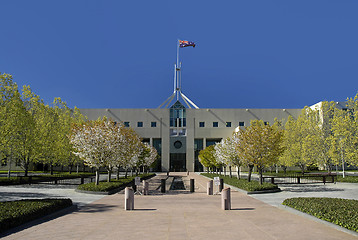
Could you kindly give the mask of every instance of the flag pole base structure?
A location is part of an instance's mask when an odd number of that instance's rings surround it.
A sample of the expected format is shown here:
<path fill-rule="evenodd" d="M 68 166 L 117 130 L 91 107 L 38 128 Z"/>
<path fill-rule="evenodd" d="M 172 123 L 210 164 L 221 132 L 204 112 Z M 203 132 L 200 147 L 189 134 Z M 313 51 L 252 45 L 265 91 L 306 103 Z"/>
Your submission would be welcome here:
<path fill-rule="evenodd" d="M 221 197 L 222 201 L 221 199 L 222 209 L 225 210 L 231 210 L 231 199 L 230 188 L 226 188 L 222 190 L 221 194 L 222 198 Z"/>
<path fill-rule="evenodd" d="M 124 209 L 127 210 L 134 210 L 134 192 L 132 188 L 128 187 L 126 187 L 125 190 L 125 204 Z"/>

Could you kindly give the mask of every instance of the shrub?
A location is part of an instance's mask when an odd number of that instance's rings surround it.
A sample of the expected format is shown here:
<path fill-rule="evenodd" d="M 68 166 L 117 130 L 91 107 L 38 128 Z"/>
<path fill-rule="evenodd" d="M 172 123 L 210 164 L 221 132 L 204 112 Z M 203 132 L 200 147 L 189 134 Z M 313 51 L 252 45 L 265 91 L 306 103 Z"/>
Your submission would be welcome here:
<path fill-rule="evenodd" d="M 96 186 L 94 182 L 80 185 L 78 187 L 79 190 L 89 191 L 100 192 L 109 192 L 116 189 L 121 189 L 133 183 L 133 182 L 135 178 L 134 176 L 132 177 L 128 177 L 126 178 L 122 177 L 117 180 L 111 180 L 111 182 L 101 181 L 98 186 L 97 184 Z M 142 174 L 137 176 L 141 177 L 141 180 L 150 178 L 156 175 L 154 174 Z"/>
<path fill-rule="evenodd" d="M 345 182 L 354 183 L 358 183 L 358 176 L 348 176 L 346 175 L 344 179 L 341 175 L 338 175 L 337 178 L 337 182 Z"/>
<path fill-rule="evenodd" d="M 4 231 L 11 228 L 33 220 L 49 214 L 72 205 L 71 199 L 28 199 L 26 200 L 0 202 L 0 232 Z"/>
<path fill-rule="evenodd" d="M 298 198 L 290 198 L 285 200 L 282 204 L 314 216 L 321 219 L 338 225 L 345 228 L 358 232 L 358 200 L 345 199 L 335 198 L 306 198 L 300 197 Z"/>
<path fill-rule="evenodd" d="M 208 173 L 202 173 L 202 175 L 203 175 L 210 178 L 219 177 L 223 179 L 225 184 L 231 185 L 249 192 L 254 191 L 258 191 L 269 190 L 278 189 L 278 186 L 274 184 L 265 182 L 261 185 L 258 181 L 251 180 L 253 181 L 249 182 L 245 179 L 230 178 L 229 176 L 224 176 L 216 174 Z"/>

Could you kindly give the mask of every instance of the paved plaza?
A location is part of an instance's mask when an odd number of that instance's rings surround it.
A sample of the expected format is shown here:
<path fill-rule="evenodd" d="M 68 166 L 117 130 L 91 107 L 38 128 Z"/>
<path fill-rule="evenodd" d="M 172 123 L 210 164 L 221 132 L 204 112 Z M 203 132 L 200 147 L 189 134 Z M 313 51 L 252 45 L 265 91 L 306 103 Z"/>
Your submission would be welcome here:
<path fill-rule="evenodd" d="M 358 235 L 330 224 L 282 206 L 281 203 L 285 198 L 303 196 L 320 196 L 358 199 L 358 188 L 353 184 L 317 184 L 280 187 L 284 190 L 279 193 L 269 194 L 249 195 L 234 188 L 232 190 L 232 211 L 225 211 L 221 209 L 221 195 L 206 196 L 206 184 L 209 180 L 192 172 L 189 176 L 181 172 L 186 185 L 191 177 L 195 179 L 195 193 L 190 193 L 186 190 L 167 191 L 165 194 L 159 193 L 160 179 L 167 178 L 166 174 L 160 174 L 150 180 L 150 195 L 146 196 L 140 195 L 135 195 L 135 211 L 124 211 L 124 192 L 108 196 L 90 195 L 75 193 L 73 189 L 44 189 L 37 192 L 41 197 L 60 196 L 65 193 L 64 197 L 71 197 L 75 203 L 80 205 L 79 209 L 51 220 L 23 227 L 4 237 L 3 239 L 157 239 L 280 239 L 358 239 Z M 0 200 L 19 197 L 23 194 L 31 196 L 31 192 L 41 188 L 18 186 L 16 187 L 0 187 Z"/>

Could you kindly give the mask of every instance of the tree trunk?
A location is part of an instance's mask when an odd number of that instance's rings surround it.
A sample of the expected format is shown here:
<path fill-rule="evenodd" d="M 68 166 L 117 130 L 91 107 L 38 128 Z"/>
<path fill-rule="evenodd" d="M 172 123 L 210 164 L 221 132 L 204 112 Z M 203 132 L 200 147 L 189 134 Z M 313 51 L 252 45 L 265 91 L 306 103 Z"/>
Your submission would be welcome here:
<path fill-rule="evenodd" d="M 96 168 L 96 174 L 95 181 L 95 185 L 99 185 L 99 176 L 100 178 L 99 168 Z"/>
<path fill-rule="evenodd" d="M 68 167 L 69 167 L 69 174 L 73 173 L 72 172 L 72 167 L 73 167 L 71 163 Z"/>
<path fill-rule="evenodd" d="M 224 176 L 226 176 L 226 166 L 224 166 Z"/>
<path fill-rule="evenodd" d="M 251 176 L 253 169 L 254 165 L 249 165 L 249 168 L 248 179 L 247 179 L 249 183 L 251 180 Z"/>
<path fill-rule="evenodd" d="M 53 175 L 53 164 L 51 162 L 50 167 L 50 175 Z"/>
<path fill-rule="evenodd" d="M 125 173 L 125 178 L 129 177 L 128 176 L 128 168 L 126 168 Z"/>
<path fill-rule="evenodd" d="M 23 176 L 27 177 L 28 175 L 29 162 L 26 160 L 25 159 L 24 168 L 25 174 L 24 172 L 25 175 Z"/>
<path fill-rule="evenodd" d="M 207 166 L 206 170 L 207 168 L 207 173 L 209 173 L 209 168 Z"/>
<path fill-rule="evenodd" d="M 287 166 L 283 165 L 281 166 L 283 170 L 285 175 L 286 175 L 287 170 Z"/>
<path fill-rule="evenodd" d="M 235 167 L 237 168 L 237 178 L 240 179 L 241 178 L 240 175 L 240 167 L 239 166 Z"/>
<path fill-rule="evenodd" d="M 262 167 L 258 167 L 259 175 L 259 180 L 261 186 L 263 183 L 263 168 Z"/>
<path fill-rule="evenodd" d="M 229 175 L 231 179 L 232 177 L 232 169 L 230 165 L 229 167 Z"/>
<path fill-rule="evenodd" d="M 112 169 L 110 168 L 106 170 L 108 171 L 107 183 L 108 182 L 112 181 L 111 180 L 111 177 Z"/>
<path fill-rule="evenodd" d="M 116 178 L 118 181 L 119 179 L 120 167 L 117 167 Z"/>

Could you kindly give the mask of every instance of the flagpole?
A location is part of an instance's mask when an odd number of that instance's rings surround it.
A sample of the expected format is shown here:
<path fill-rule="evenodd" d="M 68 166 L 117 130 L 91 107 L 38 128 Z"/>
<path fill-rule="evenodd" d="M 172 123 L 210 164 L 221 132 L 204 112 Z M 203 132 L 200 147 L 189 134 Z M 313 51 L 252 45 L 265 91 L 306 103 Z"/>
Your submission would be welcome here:
<path fill-rule="evenodd" d="M 176 76 L 176 89 L 177 101 L 179 100 L 179 96 L 178 89 L 180 92 L 180 82 L 179 84 L 180 78 L 179 73 L 180 69 L 179 62 L 179 54 L 180 42 L 178 41 L 180 41 L 178 38 L 177 43 L 177 59 L 175 72 Z"/>

